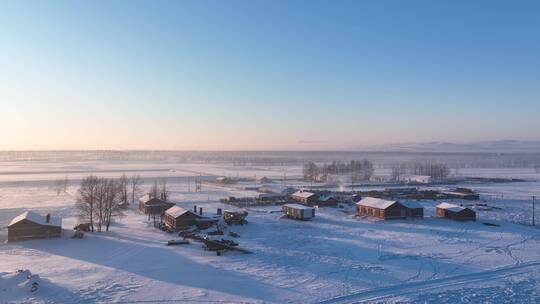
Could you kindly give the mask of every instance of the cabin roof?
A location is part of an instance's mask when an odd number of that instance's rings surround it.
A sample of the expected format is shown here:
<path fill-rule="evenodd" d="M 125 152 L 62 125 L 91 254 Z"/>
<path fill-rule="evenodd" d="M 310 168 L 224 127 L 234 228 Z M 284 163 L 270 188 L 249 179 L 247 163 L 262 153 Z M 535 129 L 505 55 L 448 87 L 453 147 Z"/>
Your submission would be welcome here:
<path fill-rule="evenodd" d="M 194 213 L 181 207 L 175 205 L 165 211 L 165 213 L 175 218 L 177 218 L 187 213 Z"/>
<path fill-rule="evenodd" d="M 438 208 L 446 210 L 449 210 L 454 212 L 458 212 L 463 210 L 466 209 L 466 208 L 453 204 L 443 202 L 435 207 Z"/>
<path fill-rule="evenodd" d="M 335 196 L 332 194 L 327 194 L 323 195 L 319 197 L 319 201 L 325 202 L 331 200 L 331 199 L 335 199 Z"/>
<path fill-rule="evenodd" d="M 311 197 L 315 194 L 311 192 L 301 190 L 299 191 L 298 191 L 292 194 L 294 196 L 303 198 L 307 198 Z"/>
<path fill-rule="evenodd" d="M 13 219 L 8 226 L 10 226 L 15 224 L 23 220 L 27 220 L 35 223 L 40 225 L 51 226 L 57 226 L 61 227 L 62 218 L 58 217 L 50 217 L 50 219 L 48 223 L 46 220 L 46 216 L 43 216 L 37 213 L 30 211 L 26 211 Z"/>
<path fill-rule="evenodd" d="M 400 201 L 400 205 L 401 204 L 405 206 L 410 209 L 416 209 L 423 208 L 423 206 L 417 202 L 415 201 Z"/>
<path fill-rule="evenodd" d="M 296 209 L 307 210 L 311 210 L 315 208 L 299 204 L 294 203 L 290 203 L 288 204 L 284 204 L 283 206 L 292 208 Z"/>
<path fill-rule="evenodd" d="M 397 202 L 395 201 L 390 201 L 382 199 L 370 197 L 366 197 L 361 200 L 356 204 L 358 205 L 365 206 L 380 209 L 385 209 L 391 206 Z"/>

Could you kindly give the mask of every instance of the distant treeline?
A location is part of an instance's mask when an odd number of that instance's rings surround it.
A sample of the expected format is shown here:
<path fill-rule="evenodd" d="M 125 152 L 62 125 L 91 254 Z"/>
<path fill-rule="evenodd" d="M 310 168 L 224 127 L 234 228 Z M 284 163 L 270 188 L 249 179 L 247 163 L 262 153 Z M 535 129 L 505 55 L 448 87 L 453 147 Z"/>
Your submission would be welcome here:
<path fill-rule="evenodd" d="M 320 180 L 332 175 L 350 175 L 352 181 L 368 180 L 373 175 L 374 171 L 373 163 L 367 160 L 355 161 L 357 160 L 352 160 L 347 163 L 340 161 L 334 161 L 329 164 L 324 164 L 319 166 L 313 162 L 305 163 L 303 170 L 303 175 L 305 180 Z"/>
<path fill-rule="evenodd" d="M 405 162 L 394 164 L 391 169 L 392 175 L 392 180 L 398 180 L 404 175 L 420 175 L 429 176 L 435 179 L 440 180 L 444 180 L 450 174 L 450 170 L 447 164 L 443 163 L 427 161 L 419 162 L 421 161 L 408 161 L 410 162 Z"/>

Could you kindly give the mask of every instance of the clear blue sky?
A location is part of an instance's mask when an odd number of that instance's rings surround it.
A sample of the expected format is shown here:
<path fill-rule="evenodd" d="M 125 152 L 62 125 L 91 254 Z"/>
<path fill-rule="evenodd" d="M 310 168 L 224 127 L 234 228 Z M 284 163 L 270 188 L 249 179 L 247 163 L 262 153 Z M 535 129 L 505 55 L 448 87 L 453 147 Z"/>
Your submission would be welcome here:
<path fill-rule="evenodd" d="M 0 112 L 0 149 L 341 149 L 389 143 L 439 141 L 464 142 L 503 139 L 540 140 L 540 1 L 373 1 L 0 1 Z"/>

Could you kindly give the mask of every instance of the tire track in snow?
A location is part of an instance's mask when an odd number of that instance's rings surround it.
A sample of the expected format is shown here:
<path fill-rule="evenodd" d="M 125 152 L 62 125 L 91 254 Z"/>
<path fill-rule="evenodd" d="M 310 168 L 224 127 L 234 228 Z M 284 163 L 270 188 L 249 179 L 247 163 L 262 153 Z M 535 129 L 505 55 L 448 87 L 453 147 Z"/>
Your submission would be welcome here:
<path fill-rule="evenodd" d="M 466 284 L 474 282 L 480 282 L 505 277 L 511 274 L 518 274 L 527 271 L 520 271 L 530 267 L 540 266 L 540 261 L 510 266 L 492 270 L 460 275 L 427 281 L 408 283 L 369 290 L 359 292 L 348 295 L 333 298 L 318 302 L 318 304 L 360 303 L 377 300 L 390 297 L 400 296 L 405 294 L 416 293 L 423 290 L 439 287 L 447 287 Z"/>

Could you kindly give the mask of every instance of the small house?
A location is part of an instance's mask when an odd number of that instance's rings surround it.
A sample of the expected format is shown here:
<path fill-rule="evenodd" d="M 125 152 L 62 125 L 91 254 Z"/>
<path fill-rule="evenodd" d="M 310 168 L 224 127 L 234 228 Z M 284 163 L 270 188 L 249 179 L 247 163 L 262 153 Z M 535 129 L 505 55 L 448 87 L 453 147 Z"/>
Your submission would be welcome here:
<path fill-rule="evenodd" d="M 375 217 L 383 219 L 388 219 L 405 218 L 409 215 L 409 210 L 406 206 L 402 204 L 397 201 L 389 201 L 387 200 L 369 197 L 366 197 L 356 204 L 357 210 L 358 215 L 363 216 L 368 216 Z"/>
<path fill-rule="evenodd" d="M 139 199 L 139 210 L 145 214 L 152 215 L 157 215 L 162 216 L 165 211 L 176 204 L 174 203 L 157 198 L 148 196 L 150 195 L 146 195 Z"/>
<path fill-rule="evenodd" d="M 338 202 L 337 198 L 332 194 L 324 194 L 318 197 L 318 204 L 319 206 L 336 207 Z"/>
<path fill-rule="evenodd" d="M 307 220 L 311 219 L 315 217 L 315 209 L 312 207 L 307 206 L 293 203 L 289 204 L 286 204 L 282 206 L 282 210 L 285 215 L 290 218 L 302 220 Z"/>
<path fill-rule="evenodd" d="M 291 198 L 296 201 L 305 204 L 309 205 L 313 205 L 317 204 L 318 198 L 318 196 L 314 193 L 302 190 L 299 190 L 291 195 Z"/>
<path fill-rule="evenodd" d="M 191 226 L 197 224 L 197 219 L 202 218 L 198 214 L 175 205 L 165 211 L 164 216 L 164 222 L 167 227 L 174 230 Z"/>
<path fill-rule="evenodd" d="M 431 176 L 421 175 L 404 175 L 398 177 L 398 181 L 405 182 L 403 183 L 418 184 L 428 184 L 432 182 L 432 180 Z"/>
<path fill-rule="evenodd" d="M 37 213 L 30 211 L 26 211 L 12 220 L 8 226 L 8 241 L 13 241 L 29 239 L 45 238 L 60 237 L 62 232 L 62 221 L 60 217 L 51 217 L 50 214 L 43 216 Z"/>
<path fill-rule="evenodd" d="M 442 203 L 436 206 L 436 216 L 440 218 L 447 218 L 452 219 L 458 221 L 465 221 L 469 220 L 476 221 L 476 212 L 472 209 L 448 203 Z"/>

